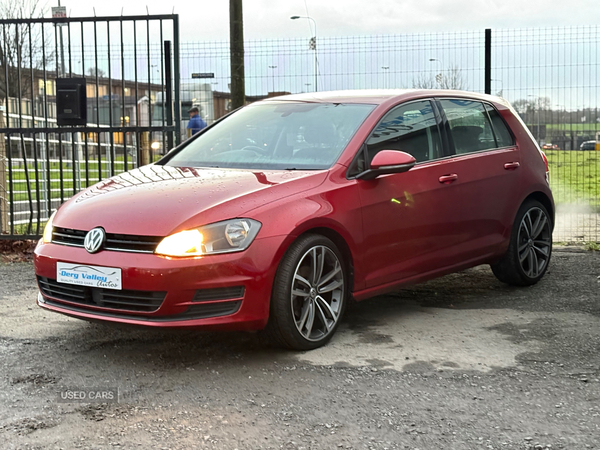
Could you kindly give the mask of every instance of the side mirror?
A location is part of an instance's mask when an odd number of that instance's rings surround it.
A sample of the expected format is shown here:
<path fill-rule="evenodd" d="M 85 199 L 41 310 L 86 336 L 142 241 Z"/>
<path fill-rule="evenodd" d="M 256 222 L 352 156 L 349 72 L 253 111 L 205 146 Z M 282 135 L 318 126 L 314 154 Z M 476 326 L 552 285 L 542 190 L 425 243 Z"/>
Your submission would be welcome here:
<path fill-rule="evenodd" d="M 402 151 L 386 150 L 382 150 L 376 154 L 370 164 L 370 168 L 358 176 L 357 178 L 368 180 L 374 179 L 380 175 L 405 172 L 411 169 L 416 163 L 416 159 L 411 155 Z"/>

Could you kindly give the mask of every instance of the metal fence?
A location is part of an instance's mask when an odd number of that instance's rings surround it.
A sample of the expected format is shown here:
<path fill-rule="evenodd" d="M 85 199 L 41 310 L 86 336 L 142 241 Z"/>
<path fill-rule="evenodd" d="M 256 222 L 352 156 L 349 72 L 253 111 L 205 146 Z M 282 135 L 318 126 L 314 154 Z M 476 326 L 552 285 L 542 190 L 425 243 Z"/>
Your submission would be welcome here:
<path fill-rule="evenodd" d="M 176 15 L 43 19 L 0 20 L 0 238 L 37 237 L 53 209 L 80 190 L 105 178 L 153 160 L 153 156 L 181 141 L 179 111 L 171 106 L 178 103 L 178 19 Z"/>
<path fill-rule="evenodd" d="M 549 158 L 551 182 L 557 205 L 557 221 L 554 239 L 561 242 L 600 242 L 600 152 L 586 149 L 592 144 L 581 145 L 589 141 L 600 141 L 600 26 L 581 26 L 556 28 L 470 31 L 452 33 L 433 33 L 378 36 L 317 38 L 315 46 L 310 38 L 251 41 L 245 43 L 246 93 L 256 99 L 279 94 L 344 89 L 429 88 L 460 89 L 503 96 L 513 104 Z M 181 67 L 182 85 L 192 80 L 193 73 L 214 73 L 214 78 L 207 80 L 214 92 L 216 118 L 228 111 L 219 99 L 219 91 L 228 92 L 229 76 L 229 42 L 206 43 L 184 43 L 181 47 Z"/>
<path fill-rule="evenodd" d="M 599 140 L 600 118 L 598 107 L 600 100 L 600 26 L 582 26 L 564 28 L 468 31 L 453 33 L 429 33 L 380 36 L 314 38 L 308 35 L 304 39 L 250 40 L 245 43 L 246 95 L 250 101 L 284 93 L 292 93 L 344 89 L 399 88 L 453 88 L 501 95 L 513 104 L 549 157 L 552 187 L 557 204 L 557 223 L 554 240 L 565 242 L 600 242 L 600 152 L 585 149 L 591 145 L 584 142 Z M 183 43 L 179 46 L 180 83 L 178 111 L 181 117 L 181 127 L 186 128 L 185 113 L 192 106 L 198 106 L 207 122 L 212 122 L 230 110 L 230 68 L 229 41 L 217 42 Z M 62 162 L 61 185 L 54 188 L 64 191 L 66 185 L 71 192 L 88 185 L 85 165 L 75 157 Z M 149 83 L 164 83 L 160 64 L 162 47 L 155 30 L 148 48 L 148 60 L 143 70 Z M 135 45 L 125 42 L 124 46 L 117 45 L 118 55 L 123 47 L 124 79 L 136 63 Z M 164 112 L 165 96 L 157 92 L 148 108 L 152 120 L 160 120 Z M 141 163 L 132 157 L 127 165 L 115 166 L 115 172 Z M 14 158 L 11 163 L 17 171 L 24 166 L 24 159 Z M 29 220 L 27 211 L 14 221 Z M 106 71 L 106 62 L 95 66 Z M 111 164 L 105 157 L 100 164 Z M 169 148 L 161 146 L 160 154 Z M 97 143 L 100 150 L 106 143 Z M 87 171 L 96 169 L 87 165 Z"/>

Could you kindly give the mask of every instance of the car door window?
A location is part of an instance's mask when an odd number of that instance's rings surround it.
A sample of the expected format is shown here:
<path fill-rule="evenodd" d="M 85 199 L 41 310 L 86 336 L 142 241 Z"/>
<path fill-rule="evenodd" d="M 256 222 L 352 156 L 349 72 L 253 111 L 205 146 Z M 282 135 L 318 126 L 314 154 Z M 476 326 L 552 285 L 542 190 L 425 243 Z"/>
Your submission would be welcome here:
<path fill-rule="evenodd" d="M 440 103 L 445 113 L 453 140 L 456 154 L 462 154 L 497 148 L 495 136 L 487 113 L 482 103 L 477 101 L 458 99 L 441 99 Z"/>
<path fill-rule="evenodd" d="M 437 121 L 430 100 L 413 102 L 396 107 L 386 114 L 373 131 L 366 143 L 366 153 L 369 164 L 375 155 L 382 150 L 397 150 L 411 154 L 419 162 L 435 159 L 442 156 L 442 148 Z"/>
<path fill-rule="evenodd" d="M 506 125 L 504 121 L 501 117 L 498 111 L 492 106 L 488 104 L 485 104 L 486 109 L 491 120 L 492 125 L 495 137 L 496 137 L 496 143 L 497 147 L 508 147 L 514 145 L 514 140 Z"/>

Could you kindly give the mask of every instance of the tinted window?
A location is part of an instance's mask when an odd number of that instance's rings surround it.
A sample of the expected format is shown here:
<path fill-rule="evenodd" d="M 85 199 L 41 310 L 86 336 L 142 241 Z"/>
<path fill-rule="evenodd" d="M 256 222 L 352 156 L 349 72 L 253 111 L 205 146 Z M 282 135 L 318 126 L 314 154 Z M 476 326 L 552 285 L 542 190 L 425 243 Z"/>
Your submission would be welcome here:
<path fill-rule="evenodd" d="M 456 154 L 461 154 L 496 148 L 496 143 L 489 119 L 482 103 L 477 101 L 464 100 L 460 99 L 445 99 L 440 101 L 447 117 L 451 133 L 454 143 Z"/>
<path fill-rule="evenodd" d="M 496 109 L 490 105 L 486 104 L 485 106 L 491 120 L 498 147 L 506 147 L 514 145 L 513 139 L 505 123 Z"/>
<path fill-rule="evenodd" d="M 411 154 L 419 162 L 442 157 L 442 148 L 437 124 L 430 101 L 419 101 L 399 106 L 388 112 L 374 130 L 371 136 L 366 143 L 369 163 L 373 158 L 381 150 L 398 150 Z"/>

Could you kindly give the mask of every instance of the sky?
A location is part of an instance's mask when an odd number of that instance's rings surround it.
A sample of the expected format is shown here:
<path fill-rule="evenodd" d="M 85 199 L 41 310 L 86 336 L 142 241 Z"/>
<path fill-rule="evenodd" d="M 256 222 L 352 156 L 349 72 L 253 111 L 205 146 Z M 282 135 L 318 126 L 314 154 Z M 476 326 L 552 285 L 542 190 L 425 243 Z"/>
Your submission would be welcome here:
<path fill-rule="evenodd" d="M 278 0 L 243 0 L 246 61 L 246 95 L 262 95 L 270 91 L 298 92 L 316 89 L 359 89 L 414 86 L 415 73 L 424 73 L 429 78 L 457 66 L 467 78 L 464 90 L 483 91 L 483 69 L 482 30 L 492 27 L 494 52 L 492 90 L 512 101 L 529 96 L 548 97 L 561 108 L 574 109 L 600 103 L 598 76 L 600 56 L 596 27 L 600 26 L 600 0 Z M 179 14 L 181 51 L 181 80 L 192 83 L 191 73 L 215 73 L 212 89 L 227 91 L 230 77 L 228 54 L 229 26 L 229 0 L 151 0 L 128 2 L 113 0 L 92 1 L 60 0 L 71 17 L 160 14 Z M 318 82 L 315 81 L 314 54 L 303 40 L 315 35 L 311 20 L 289 20 L 294 15 L 311 17 L 316 22 L 319 45 Z M 143 78 L 148 64 L 155 68 L 160 61 L 138 63 Z M 118 64 L 113 64 L 112 76 L 122 76 L 115 71 Z M 157 39 L 157 31 L 151 32 L 153 41 Z M 574 26 L 578 29 L 551 29 Z M 360 37 L 346 41 L 340 37 Z M 107 71 L 101 60 L 98 67 Z M 260 40 L 278 40 L 266 44 Z"/>
<path fill-rule="evenodd" d="M 245 39 L 267 39 L 296 38 L 314 34 L 308 20 L 290 21 L 290 15 L 311 16 L 317 24 L 317 32 L 320 37 L 335 36 L 389 35 L 395 34 L 446 31 L 479 30 L 483 28 L 539 28 L 581 25 L 595 25 L 600 23 L 600 7 L 597 0 L 438 0 L 243 0 Z M 229 36 L 229 2 L 225 0 L 170 0 L 151 0 L 130 2 L 123 6 L 123 0 L 104 0 L 96 3 L 77 0 L 63 0 L 62 5 L 67 7 L 68 14 L 72 17 L 90 16 L 95 15 L 131 15 L 146 14 L 146 7 L 150 14 L 179 14 L 181 41 L 204 41 L 227 40 Z M 57 5 L 50 0 L 48 6 Z"/>

